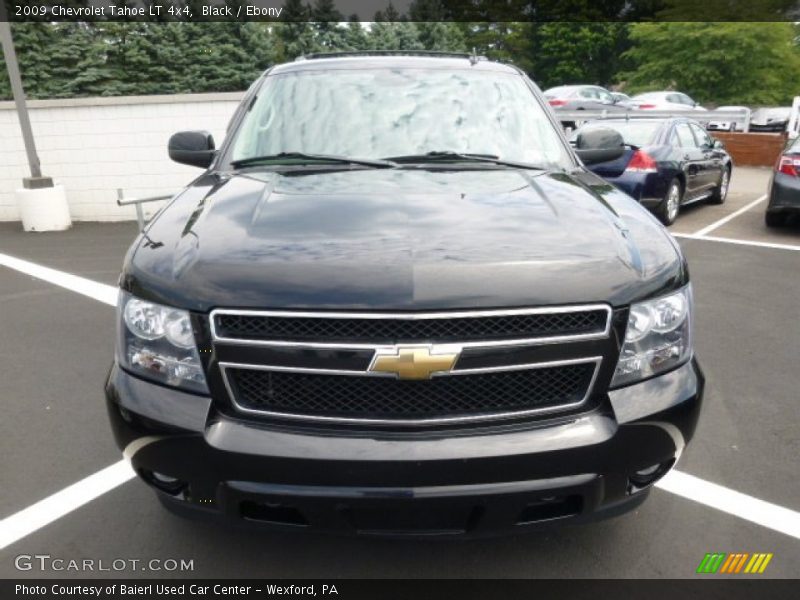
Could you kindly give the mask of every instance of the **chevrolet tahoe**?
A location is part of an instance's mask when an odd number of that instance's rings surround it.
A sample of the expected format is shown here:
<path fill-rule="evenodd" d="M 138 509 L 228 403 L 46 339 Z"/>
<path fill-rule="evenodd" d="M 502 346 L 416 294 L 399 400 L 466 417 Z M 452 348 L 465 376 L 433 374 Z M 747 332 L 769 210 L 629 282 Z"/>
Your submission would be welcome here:
<path fill-rule="evenodd" d="M 621 156 L 625 148 L 617 132 L 597 127 L 569 144 L 539 88 L 520 69 L 474 56 L 378 52 L 313 56 L 270 68 L 248 90 L 232 118 L 220 148 L 206 131 L 177 132 L 169 141 L 170 157 L 204 170 L 149 222 L 128 251 L 120 278 L 116 355 L 106 383 L 107 406 L 116 441 L 142 480 L 176 513 L 251 526 L 390 536 L 466 536 L 515 532 L 609 517 L 636 508 L 677 461 L 694 433 L 705 385 L 692 344 L 693 300 L 687 264 L 676 242 L 643 206 L 584 167 Z"/>

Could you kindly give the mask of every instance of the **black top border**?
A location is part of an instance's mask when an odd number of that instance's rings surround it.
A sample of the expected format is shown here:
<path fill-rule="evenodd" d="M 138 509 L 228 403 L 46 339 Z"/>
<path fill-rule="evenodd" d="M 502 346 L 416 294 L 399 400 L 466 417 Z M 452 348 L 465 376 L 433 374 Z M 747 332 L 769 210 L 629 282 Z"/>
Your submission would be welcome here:
<path fill-rule="evenodd" d="M 800 22 L 800 0 L 429 0 L 331 0 L 328 15 L 321 17 L 318 10 L 312 20 L 310 6 L 315 0 L 3 0 L 7 15 L 0 9 L 0 20 L 21 21 L 138 21 L 149 22 L 172 21 L 204 21 L 236 22 L 255 21 L 288 22 L 295 21 L 340 22 L 344 21 L 489 22 L 638 22 L 644 21 L 723 22 Z"/>

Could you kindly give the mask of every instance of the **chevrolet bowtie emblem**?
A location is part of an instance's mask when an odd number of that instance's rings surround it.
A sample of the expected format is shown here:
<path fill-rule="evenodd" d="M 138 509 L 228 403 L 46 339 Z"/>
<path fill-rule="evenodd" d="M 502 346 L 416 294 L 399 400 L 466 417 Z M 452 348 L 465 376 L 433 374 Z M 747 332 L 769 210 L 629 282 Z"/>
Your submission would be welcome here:
<path fill-rule="evenodd" d="M 378 349 L 368 370 L 372 372 L 395 374 L 399 379 L 412 379 L 419 380 L 430 379 L 434 373 L 449 372 L 454 366 L 459 356 L 458 352 L 449 352 L 445 350 L 434 353 L 432 348 L 428 346 L 421 346 L 417 347 L 405 347 Z"/>

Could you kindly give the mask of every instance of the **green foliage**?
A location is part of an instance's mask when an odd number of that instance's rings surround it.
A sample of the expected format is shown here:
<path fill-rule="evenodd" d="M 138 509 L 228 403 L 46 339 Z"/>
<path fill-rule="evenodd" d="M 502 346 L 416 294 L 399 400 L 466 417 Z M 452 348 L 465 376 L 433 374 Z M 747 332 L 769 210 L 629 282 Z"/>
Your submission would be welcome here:
<path fill-rule="evenodd" d="M 731 21 L 745 22 L 750 21 L 785 21 L 797 8 L 795 0 L 704 0 L 700 3 L 696 0 L 664 0 L 664 6 L 656 12 L 659 18 L 670 21 L 681 21 L 685 20 L 700 21 L 720 19 L 722 14 Z"/>
<path fill-rule="evenodd" d="M 545 89 L 556 85 L 573 84 L 593 84 L 608 86 L 615 82 L 615 77 L 621 66 L 622 56 L 629 44 L 627 24 L 602 22 L 596 23 L 570 23 L 558 22 L 532 25 L 529 50 L 532 74 L 537 83 Z"/>
<path fill-rule="evenodd" d="M 26 92 L 30 98 L 205 92 L 242 90 L 270 65 L 293 60 L 303 54 L 328 51 L 393 50 L 475 51 L 496 60 L 512 62 L 528 73 L 543 88 L 569 83 L 624 84 L 627 91 L 675 88 L 711 104 L 787 104 L 797 92 L 800 69 L 796 27 L 789 23 L 634 23 L 593 21 L 598 5 L 590 0 L 544 0 L 538 6 L 586 16 L 584 22 L 449 22 L 457 13 L 456 6 L 478 17 L 503 5 L 482 0 L 413 0 L 404 18 L 389 0 L 369 27 L 338 14 L 334 0 L 285 0 L 282 21 L 224 22 L 178 21 L 165 16 L 162 23 L 122 22 L 72 23 L 27 22 L 11 24 Z M 662 9 L 677 14 L 691 5 L 687 0 L 608 0 L 605 10 L 618 10 L 644 18 Z M 152 0 L 162 6 L 187 5 L 198 11 L 199 0 Z M 0 100 L 11 97 L 4 67 L 0 76 Z M 786 0 L 765 0 L 778 11 Z M 246 0 L 224 0 L 235 9 Z M 510 11 L 520 0 L 504 0 Z"/>
<path fill-rule="evenodd" d="M 637 92 L 652 89 L 679 89 L 702 103 L 755 105 L 762 104 L 789 104 L 798 91 L 797 82 L 800 78 L 800 57 L 796 44 L 796 31 L 791 23 L 701 23 L 672 22 L 668 23 L 638 23 L 632 25 L 630 35 L 633 46 L 624 54 L 635 66 L 622 76 L 628 80 L 626 90 Z"/>
<path fill-rule="evenodd" d="M 616 74 L 623 65 L 622 53 L 629 48 L 628 24 L 603 22 L 595 23 L 553 22 L 545 23 L 472 23 L 462 24 L 466 46 L 477 50 L 496 60 L 512 62 L 524 70 L 544 89 L 557 85 L 574 83 L 595 84 L 607 86 L 616 82 Z"/>

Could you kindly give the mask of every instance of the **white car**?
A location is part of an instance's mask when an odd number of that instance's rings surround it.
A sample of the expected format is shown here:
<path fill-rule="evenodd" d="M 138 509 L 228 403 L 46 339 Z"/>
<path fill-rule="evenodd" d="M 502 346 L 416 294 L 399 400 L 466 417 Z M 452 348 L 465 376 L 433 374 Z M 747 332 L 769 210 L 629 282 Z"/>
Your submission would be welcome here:
<path fill-rule="evenodd" d="M 659 91 L 657 92 L 649 92 L 636 95 L 631 99 L 631 103 L 637 108 L 641 110 L 664 110 L 681 111 L 686 110 L 703 111 L 707 110 L 700 105 L 686 94 L 675 91 Z"/>
<path fill-rule="evenodd" d="M 709 130 L 724 131 L 744 131 L 744 124 L 740 122 L 739 123 L 732 121 L 719 121 L 713 120 L 708 123 L 707 128 Z M 743 106 L 721 106 L 716 109 L 722 111 L 735 111 L 747 114 L 751 113 L 750 108 Z"/>

